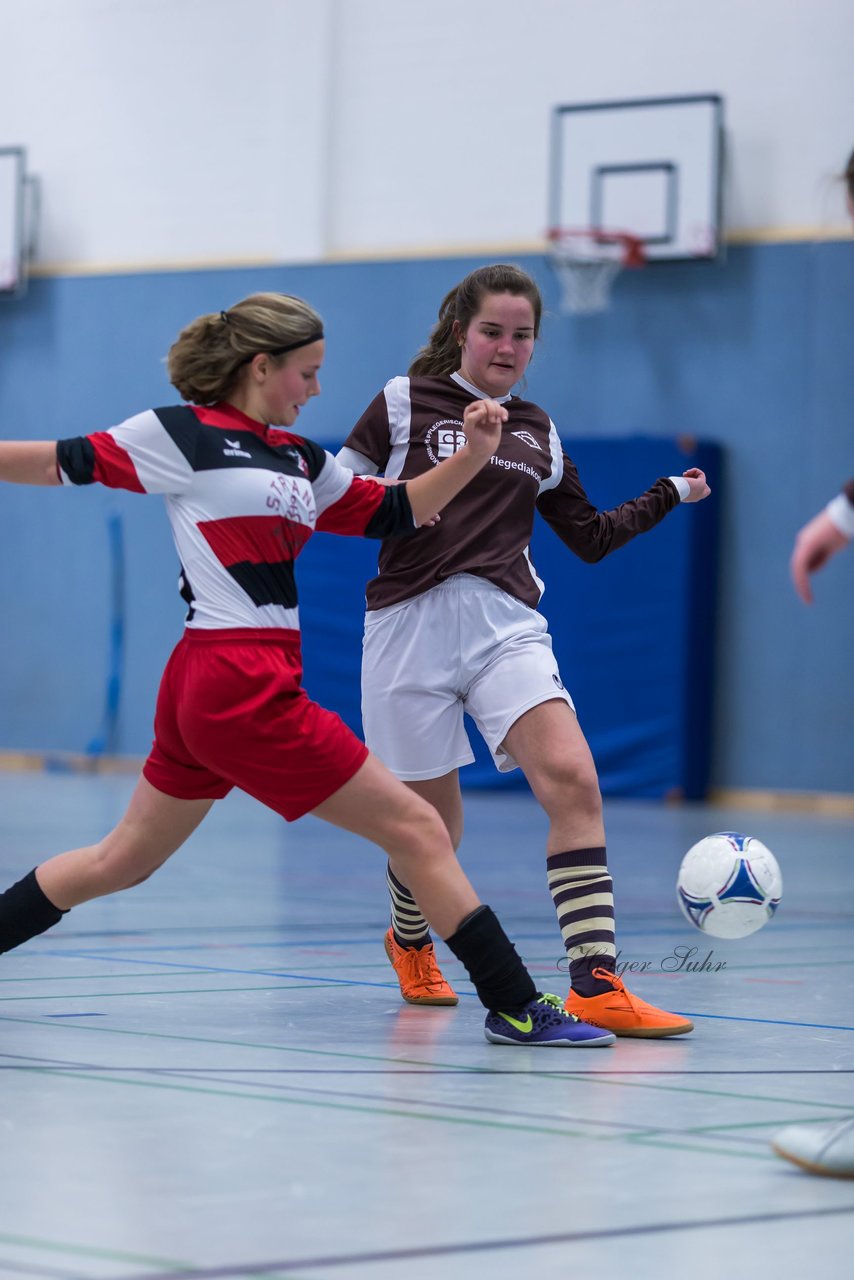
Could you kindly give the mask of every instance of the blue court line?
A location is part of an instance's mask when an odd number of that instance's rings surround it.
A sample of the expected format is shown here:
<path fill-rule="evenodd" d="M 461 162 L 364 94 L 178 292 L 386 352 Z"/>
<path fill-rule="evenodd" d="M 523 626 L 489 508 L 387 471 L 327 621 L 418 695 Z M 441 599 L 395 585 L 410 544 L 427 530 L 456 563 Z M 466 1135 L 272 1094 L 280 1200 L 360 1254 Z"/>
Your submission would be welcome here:
<path fill-rule="evenodd" d="M 241 974 L 245 976 L 262 976 L 301 981 L 389 990 L 397 990 L 397 984 L 393 982 L 370 982 L 363 979 L 355 980 L 351 978 L 342 979 L 308 974 L 285 973 L 278 971 L 233 968 L 220 966 L 196 965 L 175 962 L 174 967 L 178 967 L 206 972 Z M 844 1031 L 854 1031 L 854 1026 L 830 1024 L 814 1024 L 795 1021 L 744 1017 L 675 1010 L 676 1015 L 692 1019 L 701 1018 L 813 1029 L 828 1029 Z M 88 959 L 145 965 L 155 963 L 164 967 L 170 967 L 169 962 L 161 960 L 151 961 L 124 956 L 94 955 L 87 953 Z M 79 958 L 76 952 L 65 951 L 52 953 L 61 956 Z M 478 998 L 474 992 L 457 991 L 461 997 Z M 456 981 L 468 981 L 454 977 Z"/>
<path fill-rule="evenodd" d="M 680 1016 L 696 1018 L 764 1024 L 797 1027 L 811 1029 L 828 1029 L 844 1031 L 854 1031 L 854 1026 L 830 1024 L 815 1024 L 784 1020 L 741 1017 L 734 1015 L 721 1015 L 705 1013 L 686 1013 L 682 1011 L 674 1011 Z"/>
<path fill-rule="evenodd" d="M 516 1249 L 527 1249 L 592 1241 L 607 1241 L 673 1233 L 815 1219 L 854 1214 L 854 1205 L 816 1209 L 642 1224 L 630 1226 L 458 1243 L 305 1258 L 280 1259 L 259 1263 L 244 1263 L 208 1268 L 187 1268 L 171 1272 L 146 1273 L 113 1278 L 113 1280 L 235 1280 L 239 1277 L 260 1276 L 271 1271 L 302 1271 L 361 1265 L 367 1263 L 380 1264 L 419 1259 L 450 1257 Z"/>

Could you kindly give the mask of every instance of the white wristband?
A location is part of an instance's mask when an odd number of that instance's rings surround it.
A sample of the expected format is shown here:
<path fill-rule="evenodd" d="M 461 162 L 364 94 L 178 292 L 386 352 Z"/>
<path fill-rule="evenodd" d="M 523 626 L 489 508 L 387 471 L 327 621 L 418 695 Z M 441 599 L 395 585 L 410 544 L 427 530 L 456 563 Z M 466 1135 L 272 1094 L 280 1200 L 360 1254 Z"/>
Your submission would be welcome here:
<path fill-rule="evenodd" d="M 669 479 L 676 488 L 679 495 L 680 501 L 684 501 L 690 494 L 691 491 L 689 482 L 684 477 L 678 476 L 670 476 Z"/>
<path fill-rule="evenodd" d="M 832 522 L 843 535 L 849 539 L 854 538 L 854 507 L 845 494 L 840 492 L 825 508 L 826 513 Z"/>

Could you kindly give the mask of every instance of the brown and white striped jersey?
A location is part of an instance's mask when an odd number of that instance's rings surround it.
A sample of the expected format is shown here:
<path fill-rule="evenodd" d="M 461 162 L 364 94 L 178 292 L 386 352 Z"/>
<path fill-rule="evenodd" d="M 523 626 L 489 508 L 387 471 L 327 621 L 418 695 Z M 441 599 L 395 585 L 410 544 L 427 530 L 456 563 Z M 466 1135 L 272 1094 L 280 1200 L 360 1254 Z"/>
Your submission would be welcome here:
<path fill-rule="evenodd" d="M 657 524 L 681 499 L 672 480 L 662 477 L 640 497 L 602 512 L 589 502 L 572 461 L 563 450 L 554 423 L 540 407 L 515 395 L 501 398 L 509 414 L 496 455 L 443 511 L 439 522 L 400 542 L 388 539 L 381 544 L 378 575 L 367 586 L 368 609 L 378 609 L 416 596 L 457 573 L 468 573 L 485 578 L 531 607 L 537 606 L 544 588 L 528 555 L 535 511 L 539 512 L 566 545 L 583 560 L 593 563 Z M 405 481 L 425 472 L 464 445 L 463 414 L 467 405 L 484 394 L 456 373 L 441 376 L 392 378 L 369 406 L 347 438 L 338 460 L 360 474 L 382 474 Z"/>

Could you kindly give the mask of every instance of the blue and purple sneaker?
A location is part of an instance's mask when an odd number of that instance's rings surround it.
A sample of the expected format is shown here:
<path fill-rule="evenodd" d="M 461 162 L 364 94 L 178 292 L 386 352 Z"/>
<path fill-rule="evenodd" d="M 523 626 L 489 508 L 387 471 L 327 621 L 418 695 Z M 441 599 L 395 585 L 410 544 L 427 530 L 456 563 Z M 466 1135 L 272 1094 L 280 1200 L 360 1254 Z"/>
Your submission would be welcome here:
<path fill-rule="evenodd" d="M 490 1011 L 486 1017 L 484 1031 L 487 1040 L 495 1044 L 567 1047 L 603 1047 L 613 1044 L 616 1038 L 613 1033 L 591 1025 L 564 1011 L 563 1003 L 558 996 L 547 994 L 539 994 L 520 1009 L 510 1012 Z"/>

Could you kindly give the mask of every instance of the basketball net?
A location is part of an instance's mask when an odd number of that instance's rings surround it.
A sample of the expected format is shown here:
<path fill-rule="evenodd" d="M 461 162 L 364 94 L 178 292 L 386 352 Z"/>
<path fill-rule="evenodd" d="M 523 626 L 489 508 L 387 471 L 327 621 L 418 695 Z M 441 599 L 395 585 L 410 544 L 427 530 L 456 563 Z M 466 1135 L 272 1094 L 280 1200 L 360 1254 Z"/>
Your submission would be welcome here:
<path fill-rule="evenodd" d="M 561 286 L 561 310 L 566 314 L 589 314 L 603 311 L 608 307 L 611 288 L 616 277 L 624 267 L 642 267 L 646 262 L 642 241 L 630 233 L 603 231 L 592 228 L 578 230 L 558 228 L 548 232 L 551 261 Z"/>

